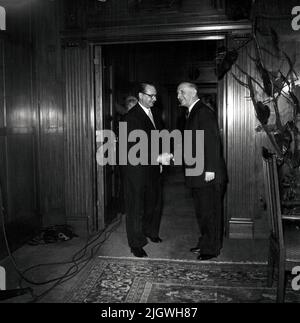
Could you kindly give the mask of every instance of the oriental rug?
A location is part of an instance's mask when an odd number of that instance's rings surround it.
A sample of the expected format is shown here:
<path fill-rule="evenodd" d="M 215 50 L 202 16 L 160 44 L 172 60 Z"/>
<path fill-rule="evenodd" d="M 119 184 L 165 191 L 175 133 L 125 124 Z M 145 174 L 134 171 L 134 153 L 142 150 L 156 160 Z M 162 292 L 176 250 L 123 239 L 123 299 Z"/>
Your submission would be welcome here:
<path fill-rule="evenodd" d="M 252 263 L 234 263 L 185 261 L 133 258 L 99 257 L 83 278 L 74 286 L 69 295 L 64 301 L 71 303 L 203 303 L 273 303 L 276 299 L 276 286 L 267 288 L 267 265 Z M 293 291 L 287 286 L 285 302 L 300 303 L 300 292 Z"/>

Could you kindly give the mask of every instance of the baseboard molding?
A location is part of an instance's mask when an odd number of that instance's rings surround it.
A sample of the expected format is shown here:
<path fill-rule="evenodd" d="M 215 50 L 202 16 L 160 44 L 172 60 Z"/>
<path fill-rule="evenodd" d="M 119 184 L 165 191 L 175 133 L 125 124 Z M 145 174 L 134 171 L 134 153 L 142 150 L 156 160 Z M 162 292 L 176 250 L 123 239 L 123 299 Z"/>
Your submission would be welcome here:
<path fill-rule="evenodd" d="M 43 222 L 43 226 L 44 228 L 57 225 L 64 225 L 66 222 L 66 217 L 63 209 L 53 209 L 55 210 L 51 210 L 51 212 L 43 213 L 42 222 Z"/>
<path fill-rule="evenodd" d="M 251 219 L 243 218 L 232 218 L 229 222 L 229 238 L 234 239 L 254 239 L 254 223 Z"/>

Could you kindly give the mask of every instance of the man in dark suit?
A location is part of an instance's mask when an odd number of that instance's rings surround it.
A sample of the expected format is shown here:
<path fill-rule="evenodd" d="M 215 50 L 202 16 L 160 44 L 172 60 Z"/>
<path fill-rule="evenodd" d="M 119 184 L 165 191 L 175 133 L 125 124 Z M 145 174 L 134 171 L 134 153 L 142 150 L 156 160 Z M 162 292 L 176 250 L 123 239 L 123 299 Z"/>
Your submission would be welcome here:
<path fill-rule="evenodd" d="M 155 86 L 151 84 L 143 83 L 139 85 L 138 94 L 138 103 L 128 113 L 125 118 L 127 125 L 128 136 L 132 131 L 141 130 L 145 133 L 148 139 L 148 153 L 146 165 L 134 165 L 129 161 L 127 165 L 123 167 L 126 214 L 126 227 L 128 242 L 132 253 L 138 257 L 148 257 L 143 247 L 148 243 L 148 238 L 155 243 L 163 242 L 159 235 L 159 230 L 161 218 L 162 187 L 161 178 L 161 168 L 159 163 L 153 163 L 151 157 L 151 130 L 161 130 L 163 126 L 161 118 L 157 110 L 153 108 L 156 101 L 157 92 Z M 128 152 L 136 145 L 138 141 L 132 142 L 128 141 Z M 154 156 L 155 160 L 159 156 Z"/>
<path fill-rule="evenodd" d="M 191 248 L 191 252 L 198 254 L 198 260 L 206 260 L 218 256 L 222 247 L 224 224 L 222 209 L 227 180 L 227 174 L 225 162 L 222 153 L 221 142 L 217 119 L 213 110 L 208 106 L 202 103 L 198 96 L 198 90 L 196 84 L 186 82 L 180 84 L 177 89 L 177 96 L 181 106 L 188 108 L 188 116 L 186 122 L 185 130 L 192 130 L 192 151 L 195 152 L 196 148 L 196 130 L 204 130 L 204 170 L 201 175 L 193 176 L 186 176 L 186 183 L 187 187 L 192 189 L 195 211 L 200 233 L 198 242 L 195 248 Z M 191 168 L 191 165 L 185 165 L 186 169 Z"/>

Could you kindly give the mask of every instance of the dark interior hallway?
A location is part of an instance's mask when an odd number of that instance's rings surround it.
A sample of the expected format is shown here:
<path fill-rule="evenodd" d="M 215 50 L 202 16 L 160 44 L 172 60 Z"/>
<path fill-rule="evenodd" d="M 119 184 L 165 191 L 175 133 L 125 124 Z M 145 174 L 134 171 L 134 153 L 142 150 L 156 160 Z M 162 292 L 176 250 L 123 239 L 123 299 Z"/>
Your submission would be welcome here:
<path fill-rule="evenodd" d="M 20 270 L 22 271 L 39 264 L 60 263 L 65 264 L 46 266 L 40 266 L 26 273 L 27 278 L 41 282 L 62 276 L 71 273 L 70 280 L 61 279 L 64 283 L 60 284 L 37 302 L 62 302 L 67 292 L 92 262 L 87 260 L 99 256 L 132 257 L 127 244 L 124 216 L 119 215 L 119 220 L 113 223 L 102 235 L 89 238 L 89 245 L 83 249 L 87 242 L 82 236 L 68 241 L 50 244 L 42 244 L 35 246 L 25 245 L 16 251 L 13 255 Z M 188 251 L 196 243 L 198 232 L 193 210 L 192 200 L 184 185 L 184 179 L 181 170 L 170 169 L 167 176 L 165 173 L 164 204 L 160 235 L 164 243 L 156 244 L 149 242 L 145 249 L 151 259 L 171 259 L 197 261 L 195 255 Z M 233 262 L 266 262 L 268 244 L 266 240 L 247 240 L 225 239 L 223 249 L 220 256 L 212 261 Z M 0 263 L 7 270 L 7 288 L 12 289 L 29 285 L 24 282 L 20 285 L 18 276 L 13 266 L 11 259 L 7 258 Z M 39 295 L 51 288 L 56 281 L 44 286 L 32 286 L 35 295 Z M 29 295 L 9 299 L 4 302 L 30 302 L 33 298 Z M 72 260 L 77 260 L 77 268 Z M 201 270 L 201 262 L 199 262 L 199 270 Z M 68 272 L 72 265 L 72 270 Z"/>

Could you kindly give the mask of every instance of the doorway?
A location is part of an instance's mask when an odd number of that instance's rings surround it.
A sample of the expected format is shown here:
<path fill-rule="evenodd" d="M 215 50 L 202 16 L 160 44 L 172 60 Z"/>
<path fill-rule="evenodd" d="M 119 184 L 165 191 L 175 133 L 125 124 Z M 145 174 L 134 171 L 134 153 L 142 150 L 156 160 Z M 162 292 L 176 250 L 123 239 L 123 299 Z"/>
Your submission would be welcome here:
<path fill-rule="evenodd" d="M 116 125 L 117 115 L 124 110 L 125 98 L 130 95 L 135 95 L 135 84 L 139 82 L 149 82 L 155 84 L 159 94 L 156 107 L 160 112 L 166 129 L 170 131 L 177 129 L 182 129 L 185 119 L 185 110 L 178 107 L 176 91 L 177 85 L 183 81 L 193 82 L 198 85 L 200 96 L 203 100 L 208 101 L 213 105 L 218 116 L 220 128 L 224 139 L 223 124 L 223 102 L 220 98 L 223 90 L 217 80 L 215 71 L 216 67 L 215 59 L 218 48 L 224 44 L 224 40 L 198 40 L 196 41 L 162 42 L 144 43 L 100 45 L 94 45 L 94 74 L 96 117 L 96 131 L 107 129 L 116 131 Z M 120 179 L 117 167 L 108 165 L 103 167 L 97 166 L 97 189 L 98 209 L 97 216 L 100 227 L 106 227 L 123 210 L 123 203 L 120 194 Z"/>

